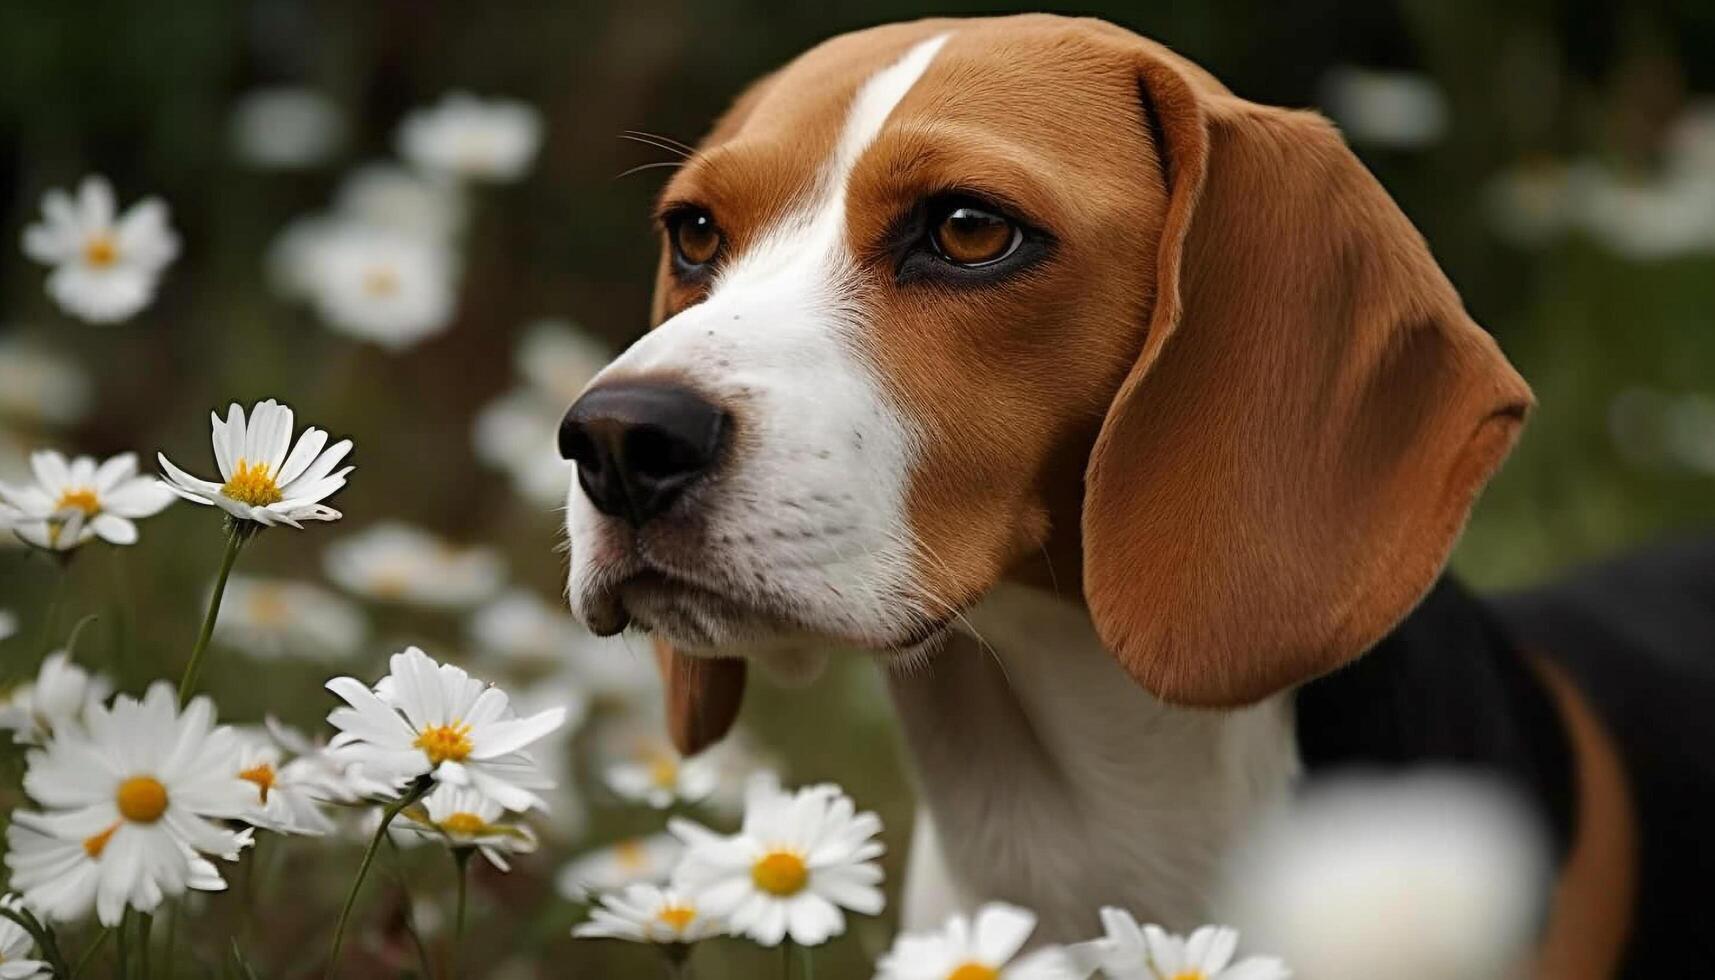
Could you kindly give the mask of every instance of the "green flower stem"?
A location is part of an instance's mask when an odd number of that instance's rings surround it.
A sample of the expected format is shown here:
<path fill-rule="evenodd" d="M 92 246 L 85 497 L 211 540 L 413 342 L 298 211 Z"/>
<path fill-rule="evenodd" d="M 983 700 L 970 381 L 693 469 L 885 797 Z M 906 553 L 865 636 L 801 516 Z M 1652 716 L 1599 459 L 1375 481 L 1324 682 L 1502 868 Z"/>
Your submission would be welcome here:
<path fill-rule="evenodd" d="M 475 848 L 469 847 L 453 847 L 451 851 L 457 874 L 457 903 L 454 934 L 451 955 L 451 976 L 455 978 L 460 975 L 463 938 L 465 928 L 467 905 L 468 867 Z"/>
<path fill-rule="evenodd" d="M 74 980 L 93 959 L 114 931 L 111 927 L 103 927 L 92 941 L 88 944 L 75 965 L 67 972 L 63 974 L 68 980 Z"/>
<path fill-rule="evenodd" d="M 392 859 L 390 863 L 403 899 L 403 922 L 407 934 L 411 939 L 415 948 L 424 980 L 432 980 L 434 973 L 428 950 L 416 923 L 414 906 L 404 868 L 403 855 L 393 838 L 389 835 L 386 839 Z"/>
<path fill-rule="evenodd" d="M 138 934 L 137 938 L 140 980 L 150 980 L 151 968 L 151 954 L 150 943 L 152 935 L 153 914 L 144 913 L 137 916 Z"/>
<path fill-rule="evenodd" d="M 802 953 L 802 975 L 805 980 L 813 980 L 814 976 L 813 951 L 812 947 L 806 946 L 801 947 Z"/>
<path fill-rule="evenodd" d="M 123 980 L 129 980 L 131 975 L 128 937 L 131 918 L 131 910 L 126 908 L 117 927 L 117 975 Z"/>
<path fill-rule="evenodd" d="M 249 533 L 238 522 L 232 521 L 229 530 L 227 543 L 200 633 L 192 652 L 179 687 L 178 700 L 181 708 L 187 703 L 195 689 L 203 657 L 210 640 L 218 615 L 224 591 L 232 568 Z"/>
<path fill-rule="evenodd" d="M 44 611 L 42 634 L 40 645 L 40 656 L 44 657 L 53 650 L 58 618 L 65 596 L 72 552 L 61 552 L 52 555 L 55 572 L 55 583 Z"/>
<path fill-rule="evenodd" d="M 418 778 L 406 793 L 383 810 L 379 825 L 365 852 L 341 911 L 333 938 L 324 979 L 334 977 L 349 919 L 369 869 L 390 825 L 402 810 L 421 799 L 433 787 L 433 780 L 426 775 Z"/>

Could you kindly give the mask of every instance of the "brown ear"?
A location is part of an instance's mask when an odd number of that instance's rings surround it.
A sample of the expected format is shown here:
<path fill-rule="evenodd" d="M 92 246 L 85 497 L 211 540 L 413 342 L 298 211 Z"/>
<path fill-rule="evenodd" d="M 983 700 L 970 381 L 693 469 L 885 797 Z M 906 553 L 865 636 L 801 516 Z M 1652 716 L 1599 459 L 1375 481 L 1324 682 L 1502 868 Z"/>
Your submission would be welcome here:
<path fill-rule="evenodd" d="M 1157 263 L 1156 298 L 1143 349 L 1112 403 L 1089 460 L 1082 520 L 1085 596 L 1103 642 L 1144 687 L 1170 702 L 1204 706 L 1244 705 L 1333 669 L 1362 654 L 1405 616 L 1436 578 L 1479 490 L 1507 454 L 1533 398 L 1489 336 L 1471 320 L 1420 236 L 1326 121 L 1313 114 L 1259 106 L 1234 97 L 1206 78 L 1151 51 L 1142 75 L 1169 184 L 1169 205 Z"/>
<path fill-rule="evenodd" d="M 741 659 L 720 659 L 693 657 L 680 652 L 658 637 L 654 643 L 665 692 L 666 717 L 671 741 L 684 757 L 694 756 L 724 738 L 734 723 L 742 703 L 746 674 L 746 662 Z"/>

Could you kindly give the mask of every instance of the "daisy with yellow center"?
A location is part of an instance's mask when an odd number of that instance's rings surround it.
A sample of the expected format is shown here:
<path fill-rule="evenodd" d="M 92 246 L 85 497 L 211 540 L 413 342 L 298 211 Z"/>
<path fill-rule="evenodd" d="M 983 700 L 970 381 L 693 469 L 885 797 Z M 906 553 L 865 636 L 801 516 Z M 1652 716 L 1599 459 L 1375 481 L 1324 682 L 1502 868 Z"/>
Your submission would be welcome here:
<path fill-rule="evenodd" d="M 92 674 L 70 660 L 69 652 L 61 650 L 45 658 L 35 679 L 0 694 L 0 730 L 10 731 L 15 742 L 28 745 L 42 744 L 59 731 L 82 725 L 87 710 L 105 699 L 112 689 L 107 677 Z"/>
<path fill-rule="evenodd" d="M 468 788 L 441 784 L 420 803 L 405 810 L 403 828 L 428 837 L 438 837 L 454 848 L 476 848 L 494 867 L 504 872 L 510 868 L 506 855 L 529 853 L 537 849 L 538 841 L 534 832 L 525 824 L 508 818 L 505 810 L 497 803 Z"/>
<path fill-rule="evenodd" d="M 140 701 L 121 694 L 111 706 L 91 705 L 82 724 L 60 727 L 44 748 L 29 753 L 24 791 L 45 810 L 26 821 L 30 829 L 65 843 L 45 865 L 12 862 L 14 886 L 46 906 L 63 907 L 74 897 L 61 893 L 72 884 L 52 877 L 47 866 L 60 867 L 68 856 L 93 866 L 93 898 L 102 924 L 115 925 L 126 907 L 151 913 L 165 897 L 176 896 L 192 885 L 196 854 L 231 855 L 240 849 L 247 838 L 226 828 L 220 821 L 244 818 L 257 789 L 240 777 L 239 744 L 232 730 L 215 727 L 210 702 L 198 698 L 180 713 L 171 687 L 157 682 Z"/>
<path fill-rule="evenodd" d="M 445 96 L 438 104 L 411 112 L 399 127 L 398 147 L 402 157 L 424 172 L 460 179 L 500 182 L 520 179 L 533 161 L 542 138 L 540 114 L 531 106 L 514 100 L 481 98 L 466 92 L 454 92 Z"/>
<path fill-rule="evenodd" d="M 456 289 L 459 272 L 457 257 L 445 241 L 358 221 L 338 221 L 319 232 L 304 247 L 313 254 L 307 257 L 304 281 L 308 298 L 327 327 L 393 351 L 404 350 L 449 328 L 456 310 Z"/>
<path fill-rule="evenodd" d="M 287 525 L 300 528 L 305 521 L 335 521 L 342 515 L 322 502 L 343 487 L 352 467 L 337 468 L 353 446 L 349 439 L 328 446 L 329 434 L 311 426 L 293 444 L 294 416 L 291 408 L 270 399 L 256 404 L 247 417 L 241 405 L 232 404 L 224 421 L 217 415 L 211 415 L 214 454 L 223 482 L 217 483 L 194 478 L 158 453 L 158 459 L 170 490 L 195 503 L 217 506 L 238 521 L 249 522 L 254 526 Z"/>
<path fill-rule="evenodd" d="M 1099 913 L 1106 934 L 1099 939 L 1069 947 L 1068 956 L 1087 973 L 1098 969 L 1106 976 L 1146 977 L 1155 980 L 1289 980 L 1293 973 L 1277 958 L 1254 956 L 1235 962 L 1239 933 L 1231 927 L 1205 926 L 1182 938 L 1153 924 L 1140 925 L 1128 911 L 1105 906 Z"/>
<path fill-rule="evenodd" d="M 669 829 L 688 849 L 673 877 L 674 887 L 696 898 L 701 907 L 725 919 L 733 931 L 770 947 L 788 938 L 798 945 L 814 947 L 845 931 L 845 910 L 874 915 L 883 909 L 880 866 L 876 861 L 883 851 L 880 819 L 872 813 L 858 813 L 852 800 L 835 786 L 823 784 L 786 793 L 770 777 L 757 777 L 747 788 L 742 828 L 733 836 L 721 836 L 698 824 L 678 818 L 670 823 Z"/>
<path fill-rule="evenodd" d="M 326 793 L 321 790 L 322 771 L 313 763 L 298 759 L 286 761 L 284 752 L 269 734 L 260 730 L 247 730 L 242 733 L 242 746 L 236 760 L 237 777 L 252 786 L 254 795 L 243 819 L 254 826 L 278 833 L 317 836 L 332 833 L 336 828 L 324 810 Z"/>
<path fill-rule="evenodd" d="M 719 788 L 721 775 L 718 765 L 713 760 L 703 757 L 684 759 L 668 744 L 652 737 L 638 741 L 627 756 L 609 764 L 604 771 L 605 782 L 613 793 L 626 801 L 645 804 L 655 809 L 664 810 L 679 804 L 695 804 L 706 800 Z"/>
<path fill-rule="evenodd" d="M 324 563 L 329 579 L 346 591 L 364 598 L 444 609 L 466 608 L 492 597 L 504 584 L 505 568 L 500 556 L 489 548 L 459 546 L 423 529 L 392 520 L 369 526 L 332 544 L 325 553 Z"/>
<path fill-rule="evenodd" d="M 145 199 L 119 215 L 112 187 L 104 178 L 91 176 L 83 181 L 75 197 L 59 189 L 49 191 L 43 199 L 43 220 L 24 231 L 24 250 L 30 258 L 54 268 L 47 282 L 48 293 L 63 310 L 89 322 L 108 323 L 127 319 L 152 301 L 162 271 L 178 255 L 178 239 L 169 226 L 167 206 L 156 198 Z"/>
<path fill-rule="evenodd" d="M 611 845 L 585 853 L 562 867 L 556 878 L 557 891 L 569 901 L 586 902 L 591 893 L 617 890 L 632 884 L 665 884 L 683 853 L 683 845 L 673 836 L 664 833 L 646 837 L 625 839 Z"/>
<path fill-rule="evenodd" d="M 124 453 L 103 461 L 87 456 L 69 458 L 55 451 L 40 451 L 30 457 L 34 483 L 18 486 L 0 483 L 0 510 L 10 509 L 14 533 L 28 544 L 45 550 L 65 551 L 97 538 L 114 545 L 130 545 L 139 538 L 135 520 L 156 515 L 173 501 L 173 495 L 152 478 L 138 476 L 136 454 Z"/>
<path fill-rule="evenodd" d="M 1002 903 L 990 903 L 979 908 L 974 916 L 954 915 L 939 929 L 901 934 L 877 965 L 876 980 L 1080 980 L 1092 971 L 1075 967 L 1066 950 L 1052 945 L 1020 956 L 1036 924 L 1036 916 L 1028 910 Z M 1145 974 L 1123 974 L 1145 980 Z"/>
<path fill-rule="evenodd" d="M 471 788 L 508 810 L 521 811 L 543 805 L 534 790 L 551 788 L 554 782 L 540 772 L 524 749 L 563 725 L 567 711 L 557 706 L 520 719 L 505 692 L 473 678 L 456 666 L 438 664 L 414 646 L 391 657 L 389 674 L 373 689 L 350 677 L 335 678 L 326 686 L 347 703 L 330 714 L 329 720 L 339 732 L 329 745 L 334 757 L 362 765 L 378 778 L 406 781 L 429 775 L 438 783 Z"/>
<path fill-rule="evenodd" d="M 718 917 L 711 915 L 691 897 L 677 890 L 649 884 L 631 884 L 618 891 L 602 895 L 599 906 L 591 910 L 589 920 L 575 927 L 572 934 L 579 938 L 610 938 L 642 943 L 683 945 L 721 934 L 725 927 Z"/>
<path fill-rule="evenodd" d="M 286 656 L 317 658 L 344 658 L 355 654 L 361 647 L 368 628 L 363 613 L 353 603 L 323 587 L 306 582 L 235 575 L 228 581 L 214 635 L 219 644 L 253 657 L 270 659 Z"/>

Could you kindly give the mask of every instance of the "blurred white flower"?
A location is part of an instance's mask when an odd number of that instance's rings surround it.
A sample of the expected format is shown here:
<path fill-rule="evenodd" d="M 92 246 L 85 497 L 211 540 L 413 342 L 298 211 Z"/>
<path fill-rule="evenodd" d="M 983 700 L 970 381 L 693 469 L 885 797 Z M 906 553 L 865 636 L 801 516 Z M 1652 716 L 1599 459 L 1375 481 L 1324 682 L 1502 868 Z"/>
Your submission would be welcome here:
<path fill-rule="evenodd" d="M 330 579 L 351 593 L 373 599 L 445 608 L 466 608 L 493 596 L 504 583 L 505 569 L 500 557 L 489 548 L 460 548 L 426 531 L 400 522 L 390 521 L 376 524 L 330 545 L 324 556 L 324 567 Z"/>
<path fill-rule="evenodd" d="M 1644 262 L 1715 249 L 1715 178 L 1708 174 L 1666 172 L 1652 175 L 1621 175 L 1599 165 L 1585 164 L 1576 171 L 1574 193 L 1583 227 L 1598 242 L 1623 257 Z"/>
<path fill-rule="evenodd" d="M 515 354 L 515 363 L 521 376 L 538 390 L 566 406 L 578 397 L 594 376 L 612 360 L 613 352 L 605 342 L 565 320 L 548 318 L 536 321 L 527 328 Z"/>
<path fill-rule="evenodd" d="M 456 182 L 438 176 L 421 174 L 390 163 L 374 163 L 355 170 L 343 181 L 336 195 L 335 208 L 339 219 L 366 227 L 386 230 L 429 241 L 448 243 L 462 231 L 467 219 L 467 208 L 462 191 Z"/>
<path fill-rule="evenodd" d="M 845 909 L 873 916 L 883 910 L 882 871 L 876 860 L 883 852 L 880 820 L 873 812 L 858 813 L 851 798 L 829 783 L 786 792 L 768 778 L 754 778 L 747 788 L 743 824 L 738 834 L 724 837 L 694 822 L 675 818 L 668 830 L 686 844 L 687 852 L 673 874 L 673 886 L 695 897 L 701 908 L 728 921 L 733 932 L 770 947 L 787 938 L 800 945 L 815 946 L 845 932 Z"/>
<path fill-rule="evenodd" d="M 622 799 L 664 810 L 679 804 L 698 804 L 712 795 L 719 786 L 721 773 L 717 765 L 705 755 L 687 759 L 683 758 L 664 740 L 637 745 L 638 751 L 630 757 L 608 763 L 603 770 L 604 781 L 610 790 Z"/>
<path fill-rule="evenodd" d="M 561 669 L 571 649 L 588 642 L 592 635 L 580 626 L 565 608 L 550 604 L 529 590 L 514 587 L 478 609 L 468 621 L 468 634 L 474 648 L 486 655 L 494 655 L 532 671 Z"/>
<path fill-rule="evenodd" d="M 236 775 L 237 738 L 231 730 L 215 727 L 212 702 L 197 697 L 180 713 L 171 685 L 157 681 L 141 701 L 119 694 L 111 708 L 94 704 L 86 710 L 84 726 L 60 726 L 43 749 L 30 751 L 24 785 L 27 795 L 47 810 L 33 818 L 38 831 L 75 843 L 100 866 L 95 896 L 97 915 L 103 925 L 116 925 L 126 906 L 150 913 L 167 897 L 182 894 L 191 879 L 191 851 L 220 855 L 238 852 L 245 840 L 216 821 L 243 818 L 255 789 Z M 22 889 L 28 903 L 31 889 L 54 883 L 31 878 L 13 864 L 13 885 Z"/>
<path fill-rule="evenodd" d="M 276 744 L 293 757 L 289 765 L 295 783 L 312 799 L 333 804 L 348 805 L 394 798 L 403 786 L 403 781 L 395 777 L 388 779 L 378 778 L 358 762 L 335 755 L 325 744 L 310 739 L 300 732 L 271 717 L 265 719 L 265 728 Z M 374 834 L 372 825 L 361 837 L 366 840 Z"/>
<path fill-rule="evenodd" d="M 253 786 L 254 796 L 243 819 L 252 825 L 284 834 L 321 836 L 332 832 L 336 827 L 322 810 L 320 773 L 312 763 L 285 762 L 283 752 L 270 735 L 259 731 L 241 732 L 241 745 L 236 761 L 236 776 Z"/>
<path fill-rule="evenodd" d="M 90 408 L 92 388 L 88 375 L 76 361 L 14 336 L 0 338 L 0 415 L 32 423 L 67 425 L 81 420 Z"/>
<path fill-rule="evenodd" d="M 0 696 L 0 730 L 11 731 L 14 741 L 23 744 L 40 745 L 57 732 L 81 726 L 87 711 L 103 702 L 112 691 L 111 682 L 103 675 L 90 673 L 71 661 L 69 651 L 61 650 L 49 654 L 44 660 L 35 680 L 15 686 Z"/>
<path fill-rule="evenodd" d="M 321 319 L 331 328 L 395 351 L 402 350 L 448 328 L 455 310 L 457 262 L 444 244 L 391 230 L 343 222 L 310 240 L 306 247 L 314 249 L 303 271 L 311 286 L 310 298 Z"/>
<path fill-rule="evenodd" d="M 601 906 L 591 910 L 590 919 L 574 928 L 573 935 L 579 938 L 610 938 L 645 943 L 668 944 L 688 944 L 722 934 L 725 926 L 717 917 L 702 912 L 693 898 L 669 888 L 665 889 L 649 884 L 631 884 L 617 892 L 601 895 Z"/>
<path fill-rule="evenodd" d="M 399 126 L 398 151 L 405 160 L 427 173 L 439 173 L 472 180 L 508 182 L 520 179 L 533 161 L 542 138 L 540 115 L 534 108 L 515 100 L 483 99 L 462 91 L 447 94 L 437 105 L 411 112 Z"/>
<path fill-rule="evenodd" d="M 1404 778 L 1350 778 L 1311 786 L 1235 855 L 1225 899 L 1219 904 L 1259 947 L 1281 955 L 1301 976 L 1323 980 L 1495 980 L 1516 975 L 1518 964 L 1529 962 L 1552 882 L 1542 830 L 1512 795 L 1496 784 L 1449 773 L 1426 773 Z"/>
<path fill-rule="evenodd" d="M 57 921 L 73 921 L 88 917 L 104 890 L 119 887 L 134 871 L 114 870 L 106 840 L 98 836 L 87 840 L 64 839 L 49 830 L 48 818 L 42 814 L 21 810 L 14 812 L 7 830 L 5 864 L 12 871 L 11 886 L 21 890 L 23 903 L 38 914 Z M 212 863 L 185 847 L 180 852 L 188 867 L 184 887 L 197 891 L 222 891 L 227 885 Z M 233 835 L 238 847 L 219 856 L 226 860 L 236 860 L 241 850 L 252 842 L 250 829 Z"/>
<path fill-rule="evenodd" d="M 0 502 L 13 509 L 11 520 L 13 533 L 30 545 L 47 550 L 68 551 L 97 537 L 116 546 L 134 544 L 139 536 L 133 520 L 156 515 L 172 502 L 173 496 L 154 478 L 137 476 L 137 455 L 125 452 L 99 463 L 94 457 L 80 456 L 70 459 L 55 451 L 41 451 L 31 455 L 35 485 L 21 486 L 0 483 Z"/>
<path fill-rule="evenodd" d="M 475 454 L 480 461 L 507 474 L 518 495 L 540 507 L 564 507 L 574 466 L 561 457 L 557 445 L 558 428 L 569 403 L 562 403 L 534 389 L 520 388 L 501 395 L 482 408 L 474 420 L 472 433 Z"/>
<path fill-rule="evenodd" d="M 282 523 L 299 528 L 303 521 L 336 521 L 343 515 L 320 502 L 343 487 L 353 466 L 335 469 L 353 447 L 349 438 L 327 447 L 328 433 L 310 426 L 293 446 L 293 409 L 271 399 L 256 403 L 247 422 L 243 409 L 236 402 L 230 406 L 226 422 L 211 412 L 214 453 L 224 484 L 195 479 L 158 453 L 157 459 L 167 476 L 167 485 L 178 495 L 196 503 L 217 506 L 233 518 L 269 527 Z"/>
<path fill-rule="evenodd" d="M 511 870 L 505 854 L 525 854 L 534 852 L 538 845 L 537 837 L 528 825 L 516 820 L 508 820 L 503 806 L 471 788 L 442 784 L 431 791 L 422 802 L 403 811 L 402 829 L 444 840 L 450 847 L 476 847 L 496 869 L 504 872 Z"/>
<path fill-rule="evenodd" d="M 30 258 L 54 268 L 46 284 L 49 294 L 63 310 L 94 324 L 120 321 L 133 315 L 152 301 L 161 272 L 177 255 L 180 243 L 168 224 L 168 208 L 159 198 L 148 198 L 132 206 L 123 216 L 118 215 L 111 185 L 102 177 L 90 176 L 81 183 L 76 199 L 62 190 L 49 190 L 43 201 L 44 220 L 24 230 L 23 249 Z"/>
<path fill-rule="evenodd" d="M 1186 938 L 1168 933 L 1156 925 L 1141 926 L 1128 911 L 1106 906 L 1100 912 L 1105 934 L 1102 938 L 1068 948 L 1069 960 L 1080 968 L 1082 976 L 1095 969 L 1110 978 L 1196 978 L 1200 980 L 1288 980 L 1294 974 L 1281 960 L 1256 955 L 1233 963 L 1238 941 L 1238 930 L 1215 926 L 1202 926 Z"/>
<path fill-rule="evenodd" d="M 34 958 L 35 942 L 24 928 L 9 919 L 0 918 L 0 980 L 31 980 L 51 977 L 48 963 Z M 9 901 L 13 898 L 8 895 L 5 899 Z"/>
<path fill-rule="evenodd" d="M 1444 97 L 1437 85 L 1428 77 L 1416 72 L 1376 70 L 1351 66 L 1339 66 L 1328 71 L 1321 81 L 1321 103 L 1352 142 L 1407 148 L 1419 148 L 1437 142 L 1445 132 L 1448 115 Z"/>
<path fill-rule="evenodd" d="M 312 167 L 325 162 L 337 151 L 344 138 L 344 121 L 339 109 L 325 96 L 308 88 L 278 87 L 252 91 L 239 99 L 234 108 L 231 121 L 231 144 L 237 156 L 246 163 L 260 168 L 297 169 Z"/>
<path fill-rule="evenodd" d="M 214 635 L 225 644 L 257 657 L 272 658 L 290 654 L 343 657 L 356 653 L 367 631 L 363 615 L 352 603 L 326 589 L 306 582 L 234 576 L 228 581 Z"/>
<path fill-rule="evenodd" d="M 1050 946 L 1019 956 L 1036 925 L 1036 915 L 1026 909 L 998 902 L 983 905 L 973 916 L 955 914 L 938 930 L 900 934 L 893 946 L 877 963 L 876 980 L 1081 980 L 1089 971 L 1076 971 L 1062 948 Z M 1214 980 L 1214 975 L 1163 973 L 1160 980 Z M 1155 980 L 1157 975 L 1140 972 L 1122 975 L 1129 980 Z"/>
<path fill-rule="evenodd" d="M 8 639 L 18 632 L 18 619 L 15 613 L 6 609 L 0 609 L 0 642 Z"/>
<path fill-rule="evenodd" d="M 559 728 L 565 721 L 565 710 L 555 707 L 524 718 L 518 717 L 504 692 L 475 679 L 456 666 L 437 663 L 414 646 L 390 658 L 390 673 L 373 690 L 351 677 L 334 678 L 326 687 L 349 704 L 330 713 L 328 721 L 340 730 L 329 750 L 384 777 L 409 778 L 430 774 L 438 782 L 472 787 L 509 810 L 523 810 L 543 805 L 532 790 L 549 788 L 553 782 L 542 775 L 524 749 Z"/>
<path fill-rule="evenodd" d="M 625 839 L 611 845 L 585 853 L 562 867 L 556 878 L 557 891 L 569 901 L 586 901 L 591 893 L 616 890 L 635 883 L 666 883 L 684 853 L 684 846 L 673 836 L 664 833 L 645 837 Z"/>

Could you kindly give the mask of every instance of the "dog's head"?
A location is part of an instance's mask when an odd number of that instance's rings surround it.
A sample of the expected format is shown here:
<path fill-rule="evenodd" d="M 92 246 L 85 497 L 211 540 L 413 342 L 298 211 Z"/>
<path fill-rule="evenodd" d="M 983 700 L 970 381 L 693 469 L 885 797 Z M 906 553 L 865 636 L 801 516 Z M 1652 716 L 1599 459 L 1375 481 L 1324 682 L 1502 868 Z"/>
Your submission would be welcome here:
<path fill-rule="evenodd" d="M 638 625 L 662 640 L 676 735 L 688 750 L 720 734 L 736 709 L 743 660 L 721 660 L 806 635 L 882 651 L 920 650 L 1025 558 L 1069 555 L 1101 638 L 1142 686 L 1173 702 L 1211 706 L 1243 704 L 1333 668 L 1367 649 L 1408 611 L 1436 577 L 1475 495 L 1511 446 L 1531 395 L 1488 336 L 1471 321 L 1414 229 L 1321 117 L 1248 103 L 1167 49 L 1100 22 L 1029 16 L 888 26 L 829 40 L 748 90 L 667 185 L 658 208 L 663 240 L 652 331 L 600 374 L 566 417 L 561 450 L 579 466 L 568 509 L 573 610 L 598 633 Z"/>

